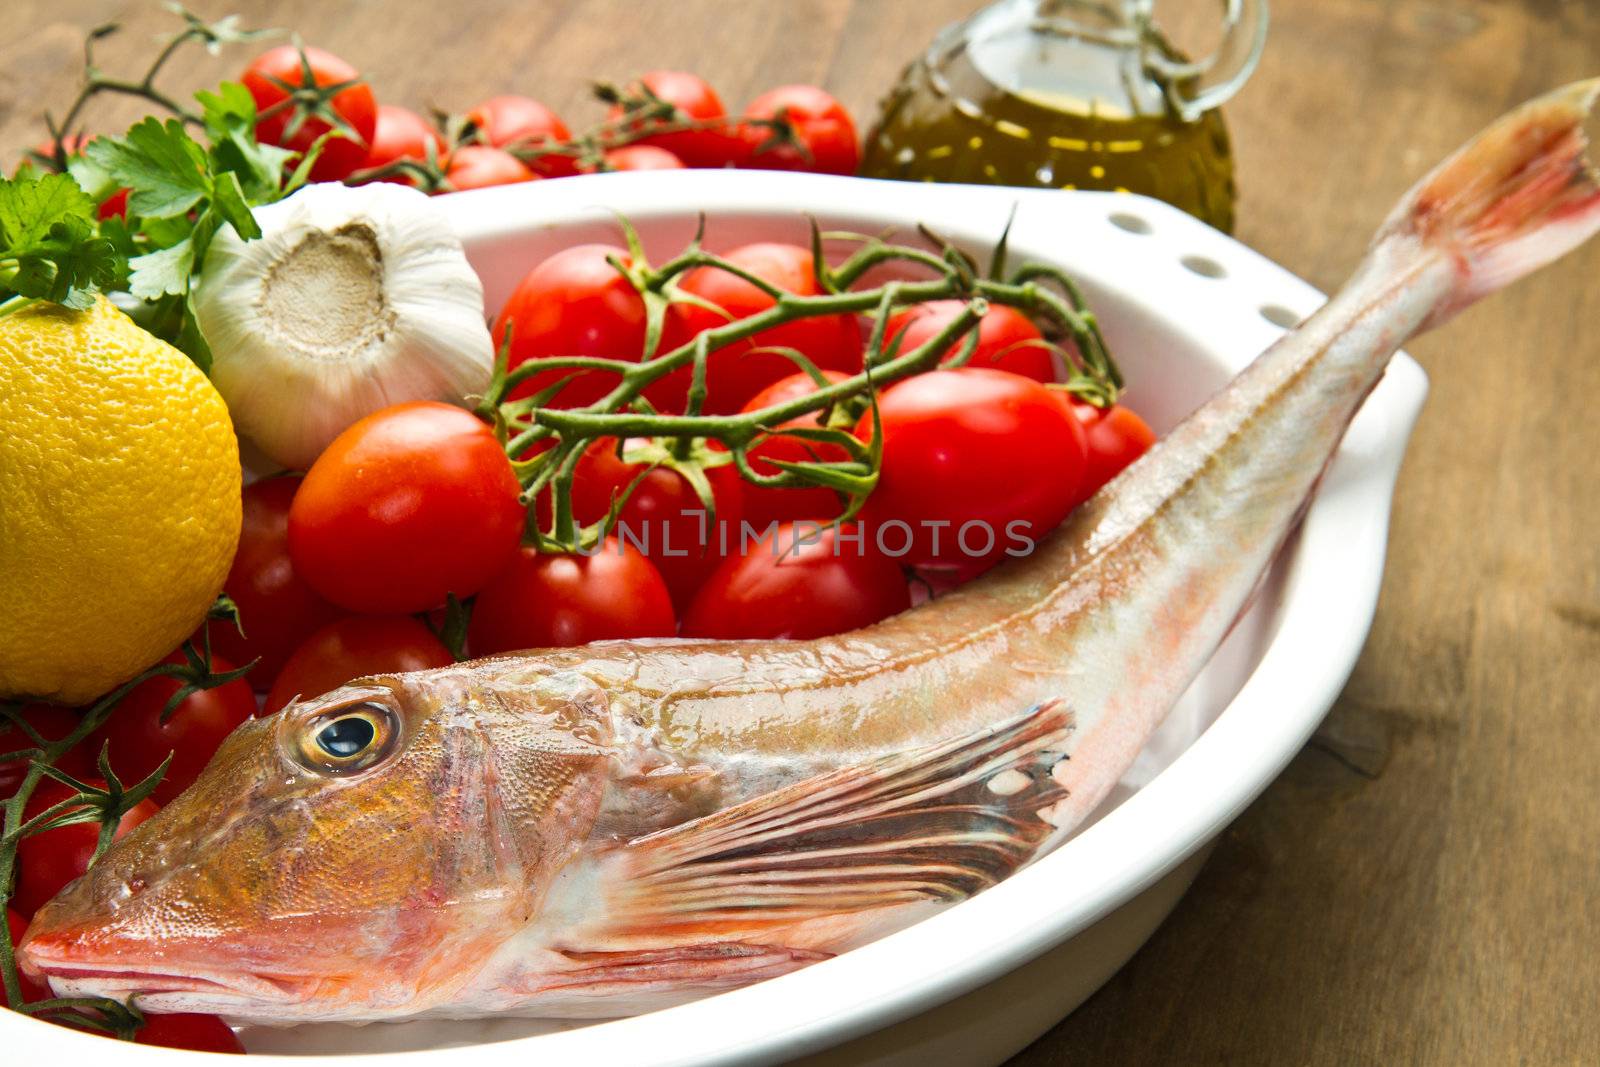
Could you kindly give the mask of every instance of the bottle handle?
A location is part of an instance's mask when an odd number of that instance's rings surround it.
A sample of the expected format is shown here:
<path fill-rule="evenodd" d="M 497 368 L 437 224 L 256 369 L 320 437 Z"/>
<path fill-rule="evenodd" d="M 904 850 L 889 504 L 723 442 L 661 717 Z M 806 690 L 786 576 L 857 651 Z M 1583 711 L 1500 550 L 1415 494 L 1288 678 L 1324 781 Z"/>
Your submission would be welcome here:
<path fill-rule="evenodd" d="M 1269 20 L 1267 0 L 1223 0 L 1223 30 L 1221 42 L 1211 54 L 1193 61 L 1175 61 L 1168 53 L 1154 21 L 1155 0 L 1134 0 L 1133 14 L 1142 44 L 1144 66 L 1163 86 L 1169 103 L 1185 121 L 1197 121 L 1203 113 L 1221 105 L 1240 89 L 1256 68 L 1265 46 Z"/>

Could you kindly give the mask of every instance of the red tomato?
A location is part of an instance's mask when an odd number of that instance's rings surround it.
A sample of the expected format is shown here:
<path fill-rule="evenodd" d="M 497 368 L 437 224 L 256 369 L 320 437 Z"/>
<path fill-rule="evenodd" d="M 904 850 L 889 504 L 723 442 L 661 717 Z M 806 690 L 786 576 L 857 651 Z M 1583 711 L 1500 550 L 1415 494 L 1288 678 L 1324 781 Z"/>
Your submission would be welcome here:
<path fill-rule="evenodd" d="M 423 401 L 394 405 L 361 419 L 339 435 L 312 466 L 296 494 L 288 516 L 288 549 L 295 569 L 314 590 L 341 607 L 364 612 L 417 612 L 443 605 L 449 592 L 463 598 L 474 593 L 507 563 L 520 541 L 526 514 L 518 499 L 521 487 L 493 430 L 468 411 L 441 402 Z"/>
<path fill-rule="evenodd" d="M 671 152 L 653 145 L 643 144 L 633 144 L 609 150 L 604 153 L 604 160 L 608 169 L 615 171 L 663 170 L 685 169 L 684 162 Z"/>
<path fill-rule="evenodd" d="M 263 714 L 273 714 L 297 697 L 312 698 L 332 690 L 353 679 L 370 675 L 402 673 L 451 665 L 455 661 L 449 651 L 429 629 L 414 618 L 405 615 L 355 616 L 334 622 L 314 633 L 292 653 L 263 705 Z"/>
<path fill-rule="evenodd" d="M 425 163 L 429 160 L 430 146 L 435 160 L 443 162 L 446 156 L 444 139 L 421 115 L 407 108 L 386 104 L 378 106 L 374 134 L 361 170 L 383 167 L 404 160 Z M 408 177 L 397 175 L 383 180 L 406 184 L 415 184 Z"/>
<path fill-rule="evenodd" d="M 1157 438 L 1153 430 L 1133 411 L 1117 403 L 1103 410 L 1081 401 L 1071 400 L 1068 407 L 1086 429 L 1087 459 L 1084 477 L 1077 495 L 1080 502 L 1086 500 L 1149 449 Z"/>
<path fill-rule="evenodd" d="M 1043 346 L 1041 333 L 1027 316 L 1012 307 L 995 304 L 979 320 L 977 345 L 965 366 L 994 368 L 1011 372 L 1045 383 L 1055 381 L 1055 370 L 1051 352 Z M 890 319 L 886 329 L 886 343 L 898 335 L 901 339 L 900 353 L 909 352 L 938 334 L 965 309 L 965 302 L 958 300 L 939 300 L 916 305 L 897 312 Z M 952 345 L 946 359 L 953 358 L 965 349 L 966 340 Z"/>
<path fill-rule="evenodd" d="M 791 123 L 797 137 L 810 153 L 809 159 L 793 146 L 784 145 L 759 152 L 754 151 L 771 136 L 771 131 L 762 127 L 743 126 L 744 136 L 753 153 L 743 164 L 755 168 L 849 175 L 855 173 L 861 159 L 855 126 L 849 113 L 834 97 L 817 87 L 806 85 L 788 85 L 771 90 L 752 101 L 744 111 L 748 118 L 773 119 L 781 115 Z"/>
<path fill-rule="evenodd" d="M 85 822 L 59 827 L 25 837 L 17 844 L 18 870 L 11 905 L 25 916 L 30 916 L 64 888 L 87 870 L 98 841 L 99 822 Z M 75 791 L 51 778 L 41 782 L 24 807 L 24 819 L 32 818 L 75 795 Z M 115 834 L 118 839 L 155 814 L 159 807 L 147 798 L 122 815 Z M 85 778 L 86 783 L 104 789 L 104 781 Z"/>
<path fill-rule="evenodd" d="M 58 741 L 70 734 L 80 723 L 79 715 L 73 710 L 56 705 L 27 704 L 17 713 L 47 741 Z M 61 770 L 80 779 L 93 771 L 95 763 L 94 755 L 85 745 L 78 745 L 66 752 L 55 764 Z M 0 802 L 15 795 L 27 772 L 27 760 L 19 759 L 0 763 Z M 20 751 L 34 746 L 32 739 L 6 719 L 0 717 L 0 753 Z"/>
<path fill-rule="evenodd" d="M 340 58 L 318 48 L 304 47 L 304 57 L 295 45 L 281 45 L 258 56 L 243 73 L 240 79 L 250 92 L 262 117 L 256 126 L 259 141 L 304 153 L 318 138 L 336 127 L 326 118 L 293 101 L 285 86 L 304 87 L 307 65 L 314 85 L 324 87 L 349 82 L 358 82 L 334 94 L 326 105 L 341 122 L 343 135 L 328 139 L 310 173 L 313 181 L 337 181 L 363 166 L 376 129 L 377 105 L 373 93 L 354 68 Z"/>
<path fill-rule="evenodd" d="M 473 654 L 480 656 L 532 648 L 571 647 L 597 640 L 668 637 L 677 631 L 668 588 L 653 564 L 636 550 L 610 536 L 589 555 L 542 554 L 527 546 L 477 597 L 469 627 L 469 644 Z"/>
<path fill-rule="evenodd" d="M 858 523 L 842 527 L 803 523 L 785 523 L 740 554 L 730 557 L 715 571 L 697 595 L 684 620 L 683 635 L 713 638 L 816 638 L 866 626 L 910 607 L 910 593 L 899 564 L 877 550 L 869 533 Z"/>
<path fill-rule="evenodd" d="M 892 554 L 909 542 L 905 562 L 921 566 L 937 565 L 970 577 L 1004 558 L 1008 549 L 1019 553 L 1046 535 L 1075 505 L 1084 470 L 1086 449 L 1082 426 L 1066 412 L 1052 390 L 1030 379 L 988 367 L 932 371 L 891 385 L 879 399 L 883 436 L 881 477 L 865 508 L 866 520 L 883 548 Z M 854 431 L 865 441 L 872 437 L 872 413 L 865 413 Z M 911 529 L 885 525 L 896 520 Z"/>
<path fill-rule="evenodd" d="M 499 148 L 534 148 L 547 143 L 570 141 L 569 129 L 556 114 L 539 101 L 517 95 L 501 95 L 487 99 L 468 112 L 466 117 L 480 132 L 489 145 Z M 577 172 L 574 159 L 566 155 L 541 156 L 529 165 L 539 176 L 550 177 L 568 176 Z"/>
<path fill-rule="evenodd" d="M 151 796 L 163 806 L 196 781 L 223 740 L 240 724 L 256 715 L 256 702 L 250 687 L 241 679 L 194 693 L 180 702 L 164 723 L 160 717 L 164 706 L 182 684 L 174 678 L 158 677 L 147 680 L 129 693 L 112 712 L 91 745 L 96 753 L 108 741 L 111 764 L 125 786 L 133 786 L 155 771 L 170 753 L 172 759 L 162 780 Z M 220 656 L 212 656 L 213 673 L 225 673 L 235 666 Z M 181 664 L 186 661 L 181 651 L 165 656 L 163 663 Z"/>
<path fill-rule="evenodd" d="M 18 974 L 23 1004 L 49 998 L 51 994 L 47 988 L 31 979 L 24 974 Z M 20 943 L 26 932 L 27 924 L 23 917 L 8 906 L 5 910 L 10 939 L 13 949 Z M 2 983 L 0 985 L 0 1007 L 12 1008 Z"/>
<path fill-rule="evenodd" d="M 823 369 L 854 373 L 861 369 L 863 344 L 858 320 L 854 315 L 842 314 L 801 319 L 762 331 L 751 338 L 713 352 L 708 363 L 705 414 L 737 413 L 759 391 L 796 371 L 795 363 L 778 352 L 754 352 L 759 348 L 793 348 Z M 695 334 L 771 309 L 775 301 L 754 284 L 716 267 L 701 267 L 690 272 L 679 281 L 682 289 L 726 310 L 726 316 L 693 304 L 679 303 L 668 322 L 666 351 L 691 340 Z M 723 258 L 779 288 L 801 296 L 820 295 L 810 250 L 795 245 L 768 242 L 745 245 L 724 254 Z M 691 376 L 685 368 L 661 384 L 662 408 L 681 412 Z"/>
<path fill-rule="evenodd" d="M 147 1015 L 145 1023 L 134 1035 L 134 1042 L 138 1044 L 213 1053 L 245 1055 L 245 1049 L 231 1028 L 219 1016 L 187 1013 Z"/>
<path fill-rule="evenodd" d="M 599 438 L 586 449 L 574 472 L 573 501 L 574 517 L 584 525 L 601 520 L 618 497 L 647 469 L 620 512 L 617 534 L 630 543 L 650 559 L 668 586 L 675 606 L 683 607 L 725 554 L 719 548 L 725 542 L 736 545 L 742 513 L 742 480 L 732 463 L 704 470 L 714 502 L 716 526 L 687 479 L 666 465 L 649 469 L 649 461 L 629 461 L 618 456 L 616 438 Z M 635 450 L 651 447 L 649 441 L 628 441 L 626 449 Z"/>
<path fill-rule="evenodd" d="M 69 159 L 82 153 L 86 146 L 95 138 L 91 136 L 73 133 L 65 135 L 56 141 L 48 140 L 37 142 L 31 149 L 33 154 L 48 160 L 54 160 L 56 147 L 58 143 Z"/>
<path fill-rule="evenodd" d="M 839 494 L 823 486 L 787 489 L 767 488 L 747 483 L 743 487 L 745 519 L 757 530 L 764 530 L 769 523 L 810 518 L 832 518 L 841 512 L 842 504 Z M 773 435 L 748 450 L 751 466 L 759 473 L 768 475 L 782 473 L 771 461 L 800 462 L 841 462 L 850 458 L 843 446 Z M 797 399 L 816 391 L 817 386 L 808 373 L 799 372 L 770 385 L 746 403 L 742 411 L 753 412 Z M 780 423 L 778 428 L 813 427 L 820 425 L 821 412 Z M 849 375 L 835 371 L 823 371 L 830 384 L 845 380 Z"/>
<path fill-rule="evenodd" d="M 309 633 L 339 617 L 344 612 L 317 594 L 296 571 L 289 555 L 287 540 L 289 510 L 303 479 L 299 476 L 282 476 L 256 482 L 243 489 L 243 519 L 238 547 L 223 589 L 238 607 L 245 634 L 229 622 L 214 620 L 207 624 L 214 651 L 236 664 L 258 661 L 246 680 L 261 692 L 267 690 L 288 656 Z"/>
<path fill-rule="evenodd" d="M 689 167 L 719 167 L 738 163 L 748 155 L 748 149 L 736 130 L 726 127 L 656 133 L 638 139 L 634 144 L 660 147 L 670 152 Z M 677 109 L 684 119 L 701 121 L 723 119 L 726 115 L 722 101 L 706 81 L 695 74 L 678 71 L 651 71 L 642 75 L 628 89 L 637 94 L 641 85 Z M 622 115 L 621 107 L 613 107 L 608 118 L 613 121 Z"/>
<path fill-rule="evenodd" d="M 632 262 L 623 249 L 612 245 L 588 244 L 568 248 L 544 260 L 524 277 L 497 317 L 492 333 L 498 349 L 509 326 L 513 332 L 508 364 L 513 369 L 530 360 L 563 356 L 580 356 L 636 361 L 643 355 L 646 332 L 645 304 L 632 282 L 609 261 L 611 256 L 626 265 Z M 512 391 L 512 398 L 528 397 L 571 375 L 572 379 L 548 406 L 566 408 L 583 406 L 599 400 L 617 384 L 617 375 L 595 371 L 576 372 L 556 369 L 536 374 Z"/>
<path fill-rule="evenodd" d="M 98 205 L 97 214 L 102 221 L 113 218 L 124 218 L 127 213 L 127 205 L 130 192 L 129 188 L 120 188 L 107 197 Z"/>
<path fill-rule="evenodd" d="M 535 180 L 538 176 L 513 155 L 501 149 L 480 145 L 467 145 L 456 148 L 450 155 L 444 176 L 450 190 L 459 192 L 501 185 L 514 184 Z"/>

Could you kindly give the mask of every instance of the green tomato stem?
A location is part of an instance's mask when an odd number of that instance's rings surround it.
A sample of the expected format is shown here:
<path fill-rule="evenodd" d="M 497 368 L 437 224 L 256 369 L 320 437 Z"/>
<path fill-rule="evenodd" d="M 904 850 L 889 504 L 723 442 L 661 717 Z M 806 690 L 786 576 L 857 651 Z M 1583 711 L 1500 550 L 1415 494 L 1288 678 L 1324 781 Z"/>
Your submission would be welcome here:
<path fill-rule="evenodd" d="M 0 705 L 11 713 L 0 717 L 0 721 L 14 721 L 40 754 L 31 758 L 17 791 L 0 805 L 0 905 L 9 900 L 13 891 L 18 847 L 24 837 L 71 823 L 95 821 L 89 816 L 62 819 L 77 808 L 93 807 L 101 824 L 95 859 L 105 849 L 126 811 L 149 795 L 166 767 L 131 789 L 124 790 L 118 782 L 108 778 L 108 789 L 86 788 L 25 820 L 24 812 L 38 785 L 47 777 L 61 780 L 48 771 L 63 755 L 99 729 L 130 692 L 155 677 L 172 677 L 198 688 L 209 688 L 233 678 L 235 674 L 213 675 L 208 651 L 197 663 L 159 663 L 128 680 L 97 701 L 81 717 L 72 732 L 52 742 L 37 734 L 13 709 Z M 36 1014 L 65 1014 L 77 1016 L 76 1020 L 59 1019 L 128 1036 L 138 1026 L 138 1017 L 125 1006 L 102 998 L 60 998 L 24 1005 L 9 926 L 0 923 L 0 982 L 9 1003 L 19 1011 Z M 105 1013 L 110 1024 L 102 1026 L 82 1016 L 78 1008 Z"/>
<path fill-rule="evenodd" d="M 1046 265 L 1026 264 L 1001 281 L 978 276 L 970 257 L 946 245 L 943 254 L 861 236 L 862 246 L 836 268 L 817 267 L 821 294 L 798 296 L 699 246 L 699 241 L 653 270 L 640 262 L 616 265 L 648 301 L 703 303 L 678 289 L 678 280 L 690 270 L 719 269 L 750 283 L 772 300 L 770 308 L 705 330 L 689 342 L 637 362 L 577 356 L 530 360 L 498 377 L 484 404 L 496 414 L 527 502 L 548 491 L 553 505 L 550 531 L 531 530 L 540 549 L 566 550 L 597 533 L 595 527 L 580 530 L 571 512 L 570 493 L 576 461 L 588 443 L 599 437 L 669 439 L 669 456 L 692 467 L 700 439 L 714 439 L 726 447 L 742 478 L 763 486 L 823 485 L 851 495 L 853 510 L 876 483 L 879 450 L 844 446 L 848 426 L 869 406 L 865 399 L 887 384 L 930 369 L 964 342 L 968 356 L 976 342 L 975 329 L 988 304 L 1007 305 L 1054 324 L 1072 343 L 1059 349 L 1068 362 L 1068 389 L 1102 406 L 1114 401 L 1122 381 L 1080 289 L 1064 272 Z M 796 365 L 819 382 L 816 391 L 760 410 L 729 415 L 702 414 L 709 355 L 780 325 L 804 319 L 838 314 L 868 314 L 874 318 L 862 372 L 831 384 L 803 360 Z M 782 424 L 831 409 L 826 425 L 817 428 L 852 457 L 848 461 L 781 464 L 778 475 L 754 471 L 747 450 Z M 966 304 L 932 337 L 908 352 L 898 351 L 898 339 L 886 337 L 888 318 L 902 307 L 951 298 Z M 643 397 L 649 386 L 686 367 L 692 369 L 685 414 L 659 414 Z M 586 371 L 616 375 L 617 383 L 595 403 L 568 409 L 551 407 L 567 384 Z M 889 264 L 907 265 L 930 276 L 895 279 L 870 288 L 850 289 L 871 270 Z M 533 397 L 506 400 L 507 393 L 536 376 L 551 371 L 572 372 Z M 526 460 L 517 458 L 546 440 L 555 445 Z"/>

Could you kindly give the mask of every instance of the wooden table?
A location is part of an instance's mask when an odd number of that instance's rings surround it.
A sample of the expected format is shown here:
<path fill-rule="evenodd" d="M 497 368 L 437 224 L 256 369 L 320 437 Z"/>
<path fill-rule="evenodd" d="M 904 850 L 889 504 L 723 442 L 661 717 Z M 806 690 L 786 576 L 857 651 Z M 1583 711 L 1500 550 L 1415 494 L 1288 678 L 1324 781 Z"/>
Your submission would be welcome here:
<path fill-rule="evenodd" d="M 1100 994 L 1017 1059 L 1020 1064 L 1119 1063 L 1593 1062 L 1600 1049 L 1600 784 L 1600 700 L 1595 686 L 1600 647 L 1600 337 L 1600 243 L 1410 347 L 1434 373 L 1434 393 L 1412 446 L 1396 501 L 1388 574 L 1372 637 L 1344 695 L 1317 738 L 1229 832 L 1172 920 Z M 1325 289 L 1340 282 L 1392 200 L 1426 167 L 1506 107 L 1555 84 L 1600 72 L 1600 7 L 1557 0 L 1273 0 L 1274 29 L 1260 73 L 1230 108 L 1244 196 L 1238 236 Z M 940 26 L 971 9 L 969 0 L 796 0 L 750 4 L 700 0 L 491 0 L 454 2 L 207 1 L 206 14 L 242 10 L 250 23 L 288 26 L 366 69 L 384 100 L 461 109 L 492 91 L 526 91 L 578 121 L 598 116 L 585 83 L 658 67 L 697 69 L 735 103 L 782 81 L 821 82 L 866 120 L 903 62 Z M 0 42 L 0 149 L 7 160 L 38 135 L 38 111 L 71 95 L 84 28 L 120 18 L 128 29 L 102 48 L 105 66 L 119 70 L 165 21 L 155 4 L 105 0 L 7 0 L 9 35 Z M 195 88 L 243 65 L 240 52 L 175 69 L 174 88 Z M 137 113 L 131 102 L 104 110 L 102 128 L 116 128 Z"/>

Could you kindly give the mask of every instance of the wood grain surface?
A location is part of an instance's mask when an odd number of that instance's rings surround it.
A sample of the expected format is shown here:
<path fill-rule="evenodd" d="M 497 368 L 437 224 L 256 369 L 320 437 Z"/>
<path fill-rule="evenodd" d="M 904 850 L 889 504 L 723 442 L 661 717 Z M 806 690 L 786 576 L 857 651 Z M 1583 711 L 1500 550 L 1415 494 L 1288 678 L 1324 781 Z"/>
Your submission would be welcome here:
<path fill-rule="evenodd" d="M 1173 918 L 1104 990 L 1016 1060 L 1022 1064 L 1594 1063 L 1600 1052 L 1600 784 L 1600 708 L 1595 669 L 1600 656 L 1600 243 L 1412 346 L 1433 377 L 1433 391 L 1399 483 L 1385 586 L 1371 639 L 1348 687 L 1319 736 L 1230 831 Z M 1261 71 L 1228 110 L 1239 151 L 1242 239 L 1325 289 L 1340 282 L 1392 200 L 1427 166 L 1509 105 L 1565 81 L 1600 72 L 1600 6 L 1576 0 L 1272 0 L 1274 25 Z M 205 15 L 239 10 L 255 23 L 291 27 L 367 70 L 382 100 L 460 110 L 493 91 L 538 95 L 576 123 L 599 116 L 585 85 L 660 67 L 699 70 L 735 105 L 776 83 L 815 80 L 840 95 L 865 122 L 902 65 L 939 27 L 975 6 L 967 0 L 454 0 L 202 1 Z M 39 138 L 39 112 L 73 93 L 84 29 L 119 20 L 127 29 L 101 49 L 106 68 L 125 70 L 167 18 L 153 1 L 6 0 L 8 34 L 0 42 L 0 159 Z M 183 92 L 237 71 L 248 56 L 237 52 L 175 68 L 170 85 Z M 115 101 L 92 121 L 115 129 L 140 112 L 136 102 Z"/>

